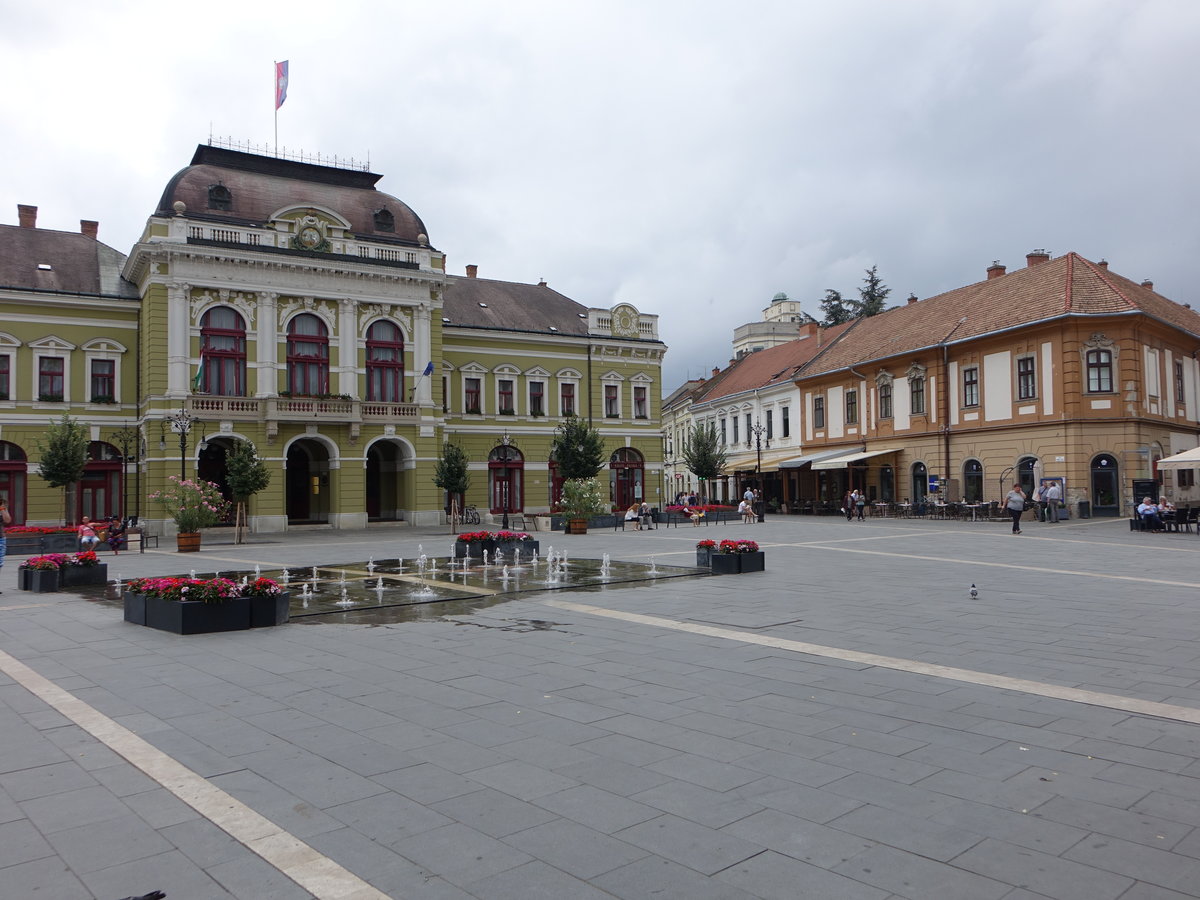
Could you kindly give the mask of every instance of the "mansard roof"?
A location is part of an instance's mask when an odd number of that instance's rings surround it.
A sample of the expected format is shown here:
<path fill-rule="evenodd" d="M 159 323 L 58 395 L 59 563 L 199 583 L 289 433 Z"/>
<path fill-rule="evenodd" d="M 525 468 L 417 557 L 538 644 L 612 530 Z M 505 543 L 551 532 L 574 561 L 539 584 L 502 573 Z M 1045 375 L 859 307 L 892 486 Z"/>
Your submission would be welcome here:
<path fill-rule="evenodd" d="M 855 320 L 839 340 L 802 369 L 804 377 L 840 370 L 938 346 L 943 341 L 951 344 L 1026 325 L 1066 317 L 1080 317 L 1143 313 L 1200 338 L 1200 314 L 1156 293 L 1149 284 L 1139 284 L 1071 251 L 1060 257 L 886 311 L 876 316 Z"/>
<path fill-rule="evenodd" d="M 449 276 L 443 296 L 442 317 L 449 320 L 445 325 L 493 329 L 551 333 L 585 337 L 588 333 L 587 308 L 543 284 L 534 285 L 460 276 Z"/>
<path fill-rule="evenodd" d="M 90 295 L 136 299 L 138 295 L 136 288 L 120 276 L 126 256 L 85 233 L 60 231 L 31 227 L 0 225 L 0 287 L 46 292 Z"/>
<path fill-rule="evenodd" d="M 402 201 L 374 188 L 381 176 L 374 173 L 266 156 L 207 145 L 199 145 L 190 165 L 173 176 L 160 198 L 156 215 L 173 216 L 175 202 L 183 201 L 190 217 L 249 224 L 266 224 L 275 213 L 284 208 L 310 205 L 332 210 L 349 222 L 351 229 L 357 236 L 416 245 L 420 236 L 428 234 L 420 217 Z M 219 186 L 228 190 L 228 209 L 210 208 L 210 188 Z M 391 213 L 392 229 L 377 229 L 377 212 Z"/>

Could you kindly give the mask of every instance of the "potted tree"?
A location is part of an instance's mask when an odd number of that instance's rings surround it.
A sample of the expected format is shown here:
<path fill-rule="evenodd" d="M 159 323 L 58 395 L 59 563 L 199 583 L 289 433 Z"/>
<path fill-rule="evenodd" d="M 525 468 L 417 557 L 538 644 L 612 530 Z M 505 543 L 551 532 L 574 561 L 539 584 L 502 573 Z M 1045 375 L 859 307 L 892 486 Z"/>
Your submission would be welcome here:
<path fill-rule="evenodd" d="M 200 529 L 217 524 L 225 515 L 228 505 L 216 484 L 206 481 L 181 479 L 173 474 L 168 480 L 172 483 L 167 489 L 152 493 L 149 499 L 158 501 L 174 520 L 178 529 L 177 552 L 197 552 L 200 548 Z"/>
<path fill-rule="evenodd" d="M 588 518 L 606 511 L 609 501 L 601 494 L 600 487 L 594 480 L 604 463 L 604 441 L 598 431 L 581 418 L 569 416 L 557 427 L 551 443 L 551 454 L 564 481 L 562 488 L 561 510 L 567 521 L 567 533 L 579 534 L 586 533 Z"/>

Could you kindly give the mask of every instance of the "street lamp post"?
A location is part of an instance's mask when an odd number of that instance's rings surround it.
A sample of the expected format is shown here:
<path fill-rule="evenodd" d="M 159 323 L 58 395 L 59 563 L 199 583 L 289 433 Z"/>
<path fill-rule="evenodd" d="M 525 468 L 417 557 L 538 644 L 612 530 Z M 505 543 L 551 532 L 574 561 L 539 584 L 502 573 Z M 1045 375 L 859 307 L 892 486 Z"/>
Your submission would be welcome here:
<path fill-rule="evenodd" d="M 501 493 L 502 507 L 502 528 L 507 531 L 509 527 L 509 510 L 511 491 L 511 469 L 506 465 L 503 486 Z M 505 463 L 509 461 L 509 449 L 512 445 L 512 439 L 506 427 L 500 439 L 500 444 L 504 449 L 503 456 Z"/>
<path fill-rule="evenodd" d="M 188 437 L 191 430 L 194 426 L 199 424 L 201 420 L 193 416 L 185 410 L 181 408 L 179 412 L 165 416 L 165 420 L 179 436 L 179 444 L 181 459 L 180 481 L 186 480 L 186 460 L 188 448 Z"/>
<path fill-rule="evenodd" d="M 122 516 L 128 520 L 130 516 L 128 497 L 128 464 L 131 458 L 130 448 L 140 448 L 140 433 L 136 426 L 124 426 L 115 430 L 112 437 L 115 442 L 121 447 L 122 459 Z M 140 514 L 140 480 L 134 492 L 139 498 L 138 516 Z M 140 478 L 140 466 L 135 466 L 135 478 Z"/>
<path fill-rule="evenodd" d="M 756 472 L 756 485 L 759 495 L 757 514 L 757 520 L 760 524 L 765 521 L 765 497 L 762 491 L 761 457 L 762 453 L 762 436 L 766 429 L 758 419 L 751 429 L 754 434 L 757 455 Z"/>

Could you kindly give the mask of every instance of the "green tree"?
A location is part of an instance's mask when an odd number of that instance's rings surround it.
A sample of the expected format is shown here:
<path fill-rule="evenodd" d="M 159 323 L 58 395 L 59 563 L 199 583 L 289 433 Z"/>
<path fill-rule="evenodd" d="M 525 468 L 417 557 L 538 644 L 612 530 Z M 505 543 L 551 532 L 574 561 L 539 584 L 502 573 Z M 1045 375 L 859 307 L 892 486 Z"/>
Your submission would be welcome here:
<path fill-rule="evenodd" d="M 558 425 L 551 442 L 551 451 L 558 466 L 559 474 L 566 480 L 594 478 L 605 463 L 604 440 L 598 431 L 581 418 L 570 416 Z"/>
<path fill-rule="evenodd" d="M 883 311 L 886 299 L 890 293 L 891 289 L 885 286 L 877 273 L 877 266 L 873 265 L 870 269 L 865 270 L 864 286 L 859 288 L 860 299 L 857 304 L 857 314 L 864 316 L 874 316 Z"/>
<path fill-rule="evenodd" d="M 855 317 L 856 313 L 853 301 L 848 301 L 842 297 L 839 291 L 832 289 L 827 289 L 824 297 L 819 302 L 824 315 L 823 325 L 830 326 L 841 324 Z"/>
<path fill-rule="evenodd" d="M 469 457 L 465 450 L 460 446 L 449 441 L 444 441 L 442 452 L 434 471 L 434 483 L 449 495 L 451 533 L 456 533 L 460 499 L 466 492 L 470 486 Z"/>
<path fill-rule="evenodd" d="M 268 487 L 271 479 L 271 474 L 266 464 L 258 455 L 253 442 L 237 439 L 226 458 L 226 480 L 236 504 L 235 523 L 235 543 L 242 543 L 246 519 L 246 506 L 250 497 Z"/>
<path fill-rule="evenodd" d="M 60 422 L 50 425 L 46 430 L 44 440 L 37 441 L 36 445 L 40 459 L 38 473 L 52 487 L 63 488 L 63 508 L 64 524 L 75 520 L 74 501 L 75 493 L 72 488 L 81 479 L 88 460 L 89 435 L 86 427 L 64 413 Z"/>
<path fill-rule="evenodd" d="M 715 424 L 711 421 L 707 423 L 698 423 L 690 429 L 682 447 L 682 459 L 689 470 L 701 481 L 710 483 L 722 475 L 726 464 L 726 452 L 719 440 Z"/>

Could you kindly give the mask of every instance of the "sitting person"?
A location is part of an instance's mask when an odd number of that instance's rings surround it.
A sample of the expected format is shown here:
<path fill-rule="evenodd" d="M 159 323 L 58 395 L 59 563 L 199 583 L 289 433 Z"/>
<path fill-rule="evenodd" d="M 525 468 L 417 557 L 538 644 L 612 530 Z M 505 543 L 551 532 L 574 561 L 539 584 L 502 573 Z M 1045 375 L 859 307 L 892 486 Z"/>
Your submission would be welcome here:
<path fill-rule="evenodd" d="M 648 502 L 643 501 L 639 508 L 639 515 L 642 527 L 650 528 L 652 524 L 652 511 Z"/>
<path fill-rule="evenodd" d="M 85 551 L 94 550 L 99 541 L 95 528 L 88 516 L 81 517 L 81 524 L 77 527 L 77 531 L 81 548 Z"/>
<path fill-rule="evenodd" d="M 752 507 L 750 503 L 743 499 L 739 504 L 738 511 L 742 518 L 743 523 L 751 523 L 755 521 L 755 515 Z"/>
<path fill-rule="evenodd" d="M 639 504 L 635 503 L 628 508 L 625 514 L 624 519 L 626 524 L 632 523 L 635 530 L 640 530 L 640 509 Z"/>
<path fill-rule="evenodd" d="M 689 507 L 685 507 L 683 511 L 692 521 L 694 526 L 699 526 L 705 514 L 703 510 L 693 509 Z"/>
<path fill-rule="evenodd" d="M 114 515 L 110 518 L 107 530 L 106 541 L 114 555 L 119 555 L 120 548 L 125 539 L 126 531 L 126 527 L 124 521 L 118 516 Z"/>
<path fill-rule="evenodd" d="M 1137 513 L 1145 528 L 1153 532 L 1162 532 L 1164 528 L 1163 522 L 1159 514 L 1159 508 L 1148 495 L 1137 508 Z"/>

